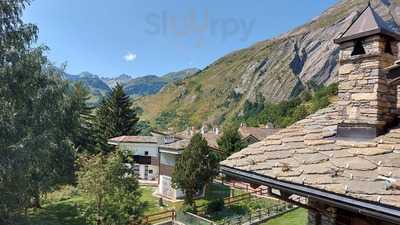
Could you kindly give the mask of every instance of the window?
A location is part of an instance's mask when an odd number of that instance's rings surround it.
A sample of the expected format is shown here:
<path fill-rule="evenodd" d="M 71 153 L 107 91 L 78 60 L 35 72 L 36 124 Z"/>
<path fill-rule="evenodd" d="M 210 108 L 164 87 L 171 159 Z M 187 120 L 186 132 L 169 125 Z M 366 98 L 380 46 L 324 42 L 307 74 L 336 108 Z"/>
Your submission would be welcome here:
<path fill-rule="evenodd" d="M 145 153 L 145 156 L 148 156 L 149 152 L 147 151 L 145 151 L 144 155 Z"/>
<path fill-rule="evenodd" d="M 152 174 L 153 172 L 153 170 L 149 170 L 149 174 Z"/>
<path fill-rule="evenodd" d="M 387 53 L 392 54 L 393 56 L 392 46 L 391 48 L 391 43 L 388 39 L 385 43 L 385 47 L 384 52 Z"/>
<path fill-rule="evenodd" d="M 151 163 L 151 157 L 149 156 L 142 156 L 136 155 L 132 158 L 134 158 L 134 162 L 138 164 L 146 165 L 150 165 Z"/>
<path fill-rule="evenodd" d="M 353 56 L 356 55 L 360 55 L 365 54 L 365 50 L 364 48 L 361 40 L 357 40 L 355 43 L 353 51 L 351 55 Z"/>

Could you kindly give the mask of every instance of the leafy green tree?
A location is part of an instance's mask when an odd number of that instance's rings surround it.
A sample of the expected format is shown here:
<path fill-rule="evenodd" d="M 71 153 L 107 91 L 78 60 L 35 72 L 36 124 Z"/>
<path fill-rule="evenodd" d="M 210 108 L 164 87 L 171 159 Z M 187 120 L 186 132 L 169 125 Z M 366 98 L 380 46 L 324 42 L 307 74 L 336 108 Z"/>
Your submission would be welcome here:
<path fill-rule="evenodd" d="M 228 125 L 224 127 L 222 135 L 217 141 L 218 146 L 220 150 L 224 152 L 226 157 L 227 157 L 247 146 L 242 142 L 241 137 L 238 131 L 238 126 L 232 125 Z"/>
<path fill-rule="evenodd" d="M 124 93 L 123 87 L 118 83 L 113 89 L 111 94 L 105 99 L 101 103 L 96 112 L 95 125 L 97 150 L 103 152 L 108 152 L 112 150 L 111 146 L 107 145 L 107 140 L 113 137 L 125 135 L 136 135 L 137 133 L 136 125 L 139 119 L 136 112 L 132 107 L 132 104 L 129 99 L 129 96 Z"/>
<path fill-rule="evenodd" d="M 139 224 L 142 218 L 145 205 L 140 200 L 141 194 L 138 182 L 134 175 L 124 162 L 124 157 L 122 153 L 118 151 L 107 155 L 99 154 L 88 158 L 82 159 L 82 165 L 81 169 L 78 173 L 78 188 L 91 199 L 88 207 L 83 210 L 83 214 L 86 216 L 88 224 L 103 225 L 116 225 Z"/>
<path fill-rule="evenodd" d="M 315 86 L 312 81 L 313 88 L 309 88 L 315 92 L 305 91 L 298 97 L 277 103 L 266 102 L 263 107 L 258 107 L 257 111 L 257 102 L 255 103 L 245 102 L 243 111 L 244 115 L 236 119 L 239 121 L 244 121 L 254 127 L 260 123 L 263 124 L 270 123 L 277 127 L 283 128 L 288 126 L 314 112 L 329 105 L 330 101 L 329 97 L 337 95 L 338 87 L 337 83 L 326 86 Z"/>
<path fill-rule="evenodd" d="M 184 200 L 187 205 L 194 207 L 194 198 L 197 192 L 201 191 L 208 184 L 209 184 L 218 173 L 218 158 L 216 154 L 209 148 L 206 140 L 199 134 L 195 134 L 192 138 L 189 145 L 183 152 L 181 156 L 177 161 L 173 173 L 172 178 L 172 182 L 175 188 L 182 189 L 185 194 Z"/>
<path fill-rule="evenodd" d="M 74 128 L 76 115 L 72 105 L 71 93 L 67 82 L 62 80 L 61 71 L 53 66 L 45 56 L 46 47 L 41 46 L 33 48 L 32 44 L 36 41 L 38 31 L 37 27 L 31 24 L 24 24 L 21 19 L 22 10 L 30 3 L 26 0 L 15 0 L 11 1 L 0 1 L 0 117 L 0 224 L 19 224 L 23 218 L 22 213 L 33 205 L 40 207 L 39 197 L 44 193 L 50 191 L 59 184 L 68 182 L 73 175 L 74 154 L 71 142 L 71 134 Z"/>
<path fill-rule="evenodd" d="M 147 121 L 139 121 L 137 124 L 137 130 L 139 131 L 139 135 L 146 136 L 147 136 L 151 135 L 152 129 L 152 128 L 149 122 Z"/>

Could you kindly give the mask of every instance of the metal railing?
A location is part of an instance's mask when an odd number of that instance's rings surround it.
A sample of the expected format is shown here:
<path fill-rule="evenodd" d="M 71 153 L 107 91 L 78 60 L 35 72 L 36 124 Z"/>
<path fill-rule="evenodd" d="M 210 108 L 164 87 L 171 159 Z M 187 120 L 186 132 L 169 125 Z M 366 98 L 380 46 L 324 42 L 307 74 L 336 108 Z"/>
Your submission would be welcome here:
<path fill-rule="evenodd" d="M 234 217 L 235 218 L 226 219 L 218 223 L 220 225 L 236 225 L 249 224 L 249 225 L 266 221 L 267 220 L 278 215 L 285 213 L 294 209 L 298 207 L 285 202 L 281 203 L 264 209 L 259 209 L 252 213 L 246 215 Z"/>

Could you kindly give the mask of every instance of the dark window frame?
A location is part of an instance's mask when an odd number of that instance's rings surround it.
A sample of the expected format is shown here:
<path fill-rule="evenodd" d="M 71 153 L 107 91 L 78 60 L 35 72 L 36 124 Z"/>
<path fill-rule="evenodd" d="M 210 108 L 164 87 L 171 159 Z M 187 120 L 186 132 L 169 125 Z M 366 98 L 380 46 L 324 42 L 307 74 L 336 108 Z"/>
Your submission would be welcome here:
<path fill-rule="evenodd" d="M 364 48 L 362 40 L 356 40 L 354 45 L 353 50 L 351 54 L 353 56 L 366 54 L 366 52 Z"/>

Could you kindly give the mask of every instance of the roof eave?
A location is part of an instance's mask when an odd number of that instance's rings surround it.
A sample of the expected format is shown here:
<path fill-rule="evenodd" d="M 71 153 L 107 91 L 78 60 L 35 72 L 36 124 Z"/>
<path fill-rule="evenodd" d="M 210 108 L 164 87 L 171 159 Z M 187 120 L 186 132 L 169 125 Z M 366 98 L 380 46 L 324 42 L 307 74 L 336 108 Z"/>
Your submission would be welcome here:
<path fill-rule="evenodd" d="M 400 223 L 400 209 L 395 207 L 363 201 L 358 199 L 329 192 L 307 186 L 279 180 L 252 172 L 242 170 L 227 166 L 221 165 L 219 170 L 223 173 L 250 182 L 258 183 L 259 184 L 286 191 L 303 196 L 311 197 L 335 206 L 360 213 L 366 215 L 384 220 L 390 222 Z"/>
<path fill-rule="evenodd" d="M 110 139 L 107 143 L 111 145 L 119 145 L 120 142 L 116 141 L 112 141 Z"/>
<path fill-rule="evenodd" d="M 364 32 L 349 36 L 344 37 L 340 37 L 334 40 L 335 45 L 336 44 L 340 44 L 344 42 L 351 41 L 357 39 L 368 37 L 370 36 L 379 34 L 382 35 L 392 38 L 395 40 L 400 40 L 400 34 L 395 33 L 390 31 L 388 31 L 385 29 L 377 28 L 379 29 L 376 29 Z"/>

